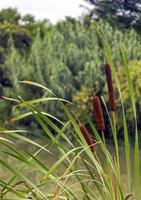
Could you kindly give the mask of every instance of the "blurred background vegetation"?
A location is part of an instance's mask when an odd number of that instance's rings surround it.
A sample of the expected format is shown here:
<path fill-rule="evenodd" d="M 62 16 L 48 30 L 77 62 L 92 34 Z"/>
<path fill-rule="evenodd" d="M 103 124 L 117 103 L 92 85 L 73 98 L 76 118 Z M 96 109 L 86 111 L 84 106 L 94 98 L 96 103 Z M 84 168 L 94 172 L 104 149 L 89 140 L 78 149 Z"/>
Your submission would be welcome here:
<path fill-rule="evenodd" d="M 95 30 L 95 21 L 99 29 L 103 32 L 105 37 L 111 48 L 112 57 L 117 69 L 118 76 L 122 86 L 122 91 L 130 128 L 132 119 L 131 110 L 129 105 L 128 92 L 125 85 L 125 77 L 121 67 L 123 65 L 120 53 L 120 46 L 124 47 L 129 63 L 129 67 L 132 76 L 137 104 L 138 119 L 141 114 L 141 105 L 140 101 L 141 93 L 141 38 L 140 34 L 141 30 L 141 6 L 139 1 L 121 1 L 117 0 L 113 1 L 107 1 L 85 0 L 90 6 L 86 14 L 81 16 L 80 20 L 68 16 L 64 21 L 60 21 L 54 25 L 47 20 L 38 21 L 30 14 L 23 16 L 19 13 L 17 9 L 13 8 L 2 9 L 0 12 L 0 97 L 0 122 L 2 126 L 5 121 L 10 120 L 11 117 L 16 115 L 22 111 L 14 107 L 14 103 L 9 103 L 3 100 L 2 96 L 15 98 L 19 95 L 25 100 L 36 98 L 50 96 L 45 92 L 33 87 L 25 86 L 19 83 L 19 81 L 26 80 L 34 81 L 47 86 L 58 96 L 74 102 L 75 106 L 74 112 L 82 119 L 85 112 L 92 116 L 90 107 L 92 94 L 93 92 L 99 96 L 103 95 L 106 100 L 107 91 L 103 67 L 105 62 L 103 54 L 101 42 Z M 55 103 L 47 104 L 44 103 L 39 105 L 40 109 L 52 114 L 56 113 L 63 118 L 59 105 Z M 34 130 L 39 128 L 33 121 L 31 117 L 18 124 L 19 127 L 31 128 Z M 117 95 L 117 112 L 120 112 L 119 99 Z M 141 123 L 139 120 L 139 130 L 141 130 Z M 121 126 L 119 130 L 122 135 Z"/>

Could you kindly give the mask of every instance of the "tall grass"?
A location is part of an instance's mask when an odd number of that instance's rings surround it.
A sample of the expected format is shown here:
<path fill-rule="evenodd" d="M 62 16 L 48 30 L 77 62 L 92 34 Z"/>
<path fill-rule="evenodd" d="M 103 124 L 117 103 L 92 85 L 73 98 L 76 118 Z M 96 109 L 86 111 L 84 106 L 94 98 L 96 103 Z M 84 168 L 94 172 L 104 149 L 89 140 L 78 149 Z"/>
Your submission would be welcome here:
<path fill-rule="evenodd" d="M 124 105 L 122 98 L 119 80 L 116 73 L 116 69 L 112 61 L 109 47 L 103 36 L 96 27 L 97 32 L 103 44 L 106 61 L 111 66 L 112 74 L 112 78 L 115 82 L 121 101 L 122 108 L 121 112 L 121 116 L 117 116 L 123 118 L 124 147 L 125 151 L 126 178 L 124 184 L 122 177 L 121 156 L 119 153 L 120 142 L 119 144 L 116 128 L 118 125 L 116 122 L 116 113 L 115 106 L 109 110 L 103 97 L 101 97 L 107 112 L 111 126 L 115 149 L 115 156 L 110 152 L 107 141 L 105 139 L 104 131 L 105 127 L 102 126 L 102 131 L 97 128 L 96 124 L 93 123 L 89 116 L 84 116 L 85 121 L 81 122 L 79 120 L 69 109 L 67 105 L 71 102 L 58 98 L 53 92 L 44 86 L 30 81 L 24 81 L 21 83 L 30 85 L 47 91 L 53 96 L 46 98 L 42 98 L 24 101 L 20 96 L 18 100 L 14 100 L 14 102 L 18 102 L 16 106 L 19 107 L 25 107 L 28 111 L 17 116 L 10 120 L 13 122 L 32 115 L 42 129 L 44 134 L 36 133 L 36 138 L 40 138 L 40 142 L 35 141 L 26 136 L 26 131 L 22 130 L 8 130 L 4 128 L 0 129 L 1 136 L 0 141 L 2 152 L 1 151 L 0 164 L 10 175 L 5 179 L 0 178 L 0 199 L 10 199 L 14 200 L 33 199 L 37 200 L 50 199 L 55 200 L 59 199 L 74 200 L 80 199 L 85 200 L 123 200 L 132 199 L 141 200 L 141 195 L 139 190 L 140 186 L 140 171 L 139 148 L 139 143 L 135 101 L 133 88 L 125 52 L 121 49 L 121 53 L 124 65 L 124 69 L 126 73 L 129 94 L 133 111 L 135 128 L 134 173 L 132 170 L 131 165 L 133 161 L 131 158 L 131 148 L 127 123 Z M 39 110 L 36 106 L 36 104 L 44 102 L 48 103 L 48 101 L 56 101 L 64 111 L 66 120 L 64 121 L 50 114 Z M 21 144 L 17 145 L 16 140 L 22 141 L 32 147 L 32 151 L 23 149 Z M 38 178 L 36 181 L 35 177 L 30 177 L 27 172 L 29 169 L 31 173 L 35 170 L 38 174 Z M 46 161 L 42 161 L 41 154 L 46 155 Z M 18 165 L 11 164 L 11 158 L 13 162 L 17 161 Z M 53 163 L 48 162 L 49 157 L 52 157 Z M 101 128 L 101 122 L 98 118 L 95 122 L 100 123 Z M 90 130 L 88 131 L 85 125 L 86 123 Z M 71 141 L 69 138 L 71 135 Z M 95 110 L 97 109 L 95 105 Z"/>

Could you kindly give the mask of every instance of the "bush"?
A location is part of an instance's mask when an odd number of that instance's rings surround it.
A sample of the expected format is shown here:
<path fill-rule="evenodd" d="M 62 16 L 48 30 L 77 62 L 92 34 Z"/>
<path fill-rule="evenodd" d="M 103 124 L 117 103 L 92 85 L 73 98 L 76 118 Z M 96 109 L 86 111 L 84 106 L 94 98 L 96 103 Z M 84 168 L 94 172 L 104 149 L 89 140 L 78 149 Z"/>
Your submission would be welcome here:
<path fill-rule="evenodd" d="M 140 121 L 141 115 L 141 104 L 140 100 L 141 94 L 141 61 L 135 60 L 134 60 L 128 63 L 130 73 L 133 84 L 134 93 L 136 106 L 137 107 L 137 111 L 138 127 L 140 131 L 141 129 L 141 125 Z M 118 67 L 117 72 L 118 77 L 119 77 L 121 88 L 122 96 L 124 104 L 125 110 L 126 110 L 126 114 L 128 121 L 128 125 L 131 131 L 131 134 L 134 135 L 133 127 L 133 123 L 132 123 L 134 120 L 133 115 L 133 111 L 131 107 L 129 94 L 129 90 L 127 86 L 127 82 L 124 69 L 122 68 L 124 67 Z M 118 107 L 117 110 L 118 114 L 120 114 L 121 107 Z M 120 125 L 122 126 L 122 122 L 120 118 L 118 118 L 119 124 Z M 117 102 L 117 104 L 118 106 L 120 101 L 118 97 Z"/>

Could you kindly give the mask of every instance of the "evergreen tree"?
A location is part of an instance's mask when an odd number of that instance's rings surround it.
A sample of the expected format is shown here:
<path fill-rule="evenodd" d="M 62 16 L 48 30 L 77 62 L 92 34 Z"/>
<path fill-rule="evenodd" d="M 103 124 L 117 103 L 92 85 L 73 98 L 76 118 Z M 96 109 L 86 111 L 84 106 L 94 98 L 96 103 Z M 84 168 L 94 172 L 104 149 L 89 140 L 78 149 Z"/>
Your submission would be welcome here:
<path fill-rule="evenodd" d="M 105 19 L 109 21 L 110 23 L 115 24 L 115 23 L 118 24 L 123 25 L 127 28 L 132 27 L 136 28 L 140 30 L 141 28 L 141 0 L 85 0 L 85 1 L 94 6 L 90 12 L 90 16 L 100 19 Z"/>
<path fill-rule="evenodd" d="M 11 23 L 18 24 L 20 19 L 21 19 L 21 16 L 19 12 L 18 12 L 16 8 L 5 8 L 7 9 L 2 9 L 0 12 L 0 22 L 2 23 L 6 22 Z"/>

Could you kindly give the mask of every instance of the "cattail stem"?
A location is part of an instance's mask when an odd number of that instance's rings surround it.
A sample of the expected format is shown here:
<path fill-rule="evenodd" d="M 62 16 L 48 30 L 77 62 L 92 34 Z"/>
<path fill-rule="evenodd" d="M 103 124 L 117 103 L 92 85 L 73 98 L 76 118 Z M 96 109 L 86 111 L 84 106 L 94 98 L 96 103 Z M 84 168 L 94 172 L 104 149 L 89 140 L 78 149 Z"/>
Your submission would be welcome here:
<path fill-rule="evenodd" d="M 113 134 L 115 146 L 116 156 L 117 167 L 118 171 L 117 169 L 119 180 L 120 182 L 120 168 L 119 155 L 119 151 L 118 142 L 117 135 L 116 122 L 116 118 L 114 110 L 112 113 L 111 111 L 111 116 L 113 124 Z"/>
<path fill-rule="evenodd" d="M 102 130 L 102 137 L 103 143 L 106 149 L 106 142 L 104 132 Z"/>
<path fill-rule="evenodd" d="M 118 142 L 117 135 L 116 124 L 115 109 L 115 97 L 113 84 L 112 79 L 112 75 L 111 68 L 109 64 L 105 64 L 105 72 L 107 84 L 108 89 L 109 101 L 109 105 L 111 113 L 112 122 L 113 126 L 113 134 L 115 146 L 116 154 L 117 168 L 118 168 L 117 172 L 118 170 L 118 176 L 120 181 L 120 170 L 119 155 Z"/>
<path fill-rule="evenodd" d="M 118 187 L 117 180 L 116 176 L 114 172 L 113 171 L 111 177 L 112 175 L 112 182 L 113 192 L 113 196 L 115 200 L 119 200 L 118 195 Z"/>

